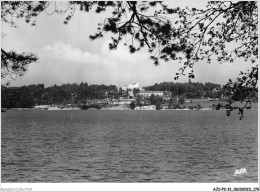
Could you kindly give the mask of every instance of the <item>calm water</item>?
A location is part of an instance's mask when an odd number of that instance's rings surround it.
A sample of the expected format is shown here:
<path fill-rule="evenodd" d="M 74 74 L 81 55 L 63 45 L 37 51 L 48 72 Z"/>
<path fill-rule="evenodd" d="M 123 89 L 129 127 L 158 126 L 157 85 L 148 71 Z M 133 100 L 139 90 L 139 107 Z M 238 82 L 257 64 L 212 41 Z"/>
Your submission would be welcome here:
<path fill-rule="evenodd" d="M 0 114 L 2 118 L 1 159 L 1 172 L 2 182 L 257 182 L 258 178 L 257 159 L 257 111 L 246 111 L 245 117 L 241 122 L 235 111 L 229 118 L 225 116 L 225 111 L 9 111 Z M 234 177 L 235 169 L 246 168 L 247 174 Z"/>

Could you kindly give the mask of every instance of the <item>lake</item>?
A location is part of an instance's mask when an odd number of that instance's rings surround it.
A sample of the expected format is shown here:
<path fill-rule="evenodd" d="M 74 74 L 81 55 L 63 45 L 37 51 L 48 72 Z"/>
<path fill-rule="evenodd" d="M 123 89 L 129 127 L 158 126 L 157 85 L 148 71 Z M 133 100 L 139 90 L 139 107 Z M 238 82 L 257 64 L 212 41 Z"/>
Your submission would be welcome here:
<path fill-rule="evenodd" d="M 225 111 L 104 111 L 100 110 L 84 111 L 21 111 L 9 110 L 5 113 L 1 113 L 1 176 L 2 182 L 38 182 L 82 182 L 86 183 L 91 182 L 168 182 L 172 183 L 193 182 L 205 183 L 216 182 L 258 182 L 258 143 L 257 110 L 245 111 L 244 119 L 240 121 L 236 111 L 232 112 L 231 116 L 227 117 Z M 247 174 L 234 176 L 235 170 L 245 167 Z"/>

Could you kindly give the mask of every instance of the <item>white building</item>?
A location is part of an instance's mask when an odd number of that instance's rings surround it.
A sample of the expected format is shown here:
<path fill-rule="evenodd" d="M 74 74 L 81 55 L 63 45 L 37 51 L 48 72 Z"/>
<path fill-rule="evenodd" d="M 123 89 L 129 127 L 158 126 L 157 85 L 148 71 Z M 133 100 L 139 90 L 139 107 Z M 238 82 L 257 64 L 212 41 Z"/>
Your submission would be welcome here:
<path fill-rule="evenodd" d="M 124 91 L 127 91 L 128 87 L 129 86 L 125 85 L 120 88 Z"/>
<path fill-rule="evenodd" d="M 139 94 L 140 96 L 147 97 L 151 97 L 152 94 L 156 96 L 160 96 L 163 97 L 164 93 L 163 91 L 140 91 Z"/>
<path fill-rule="evenodd" d="M 133 89 L 137 88 L 135 89 L 139 89 L 139 83 L 133 82 L 134 81 L 131 82 L 127 85 L 125 85 L 121 87 L 122 89 L 122 90 L 126 91 L 128 89 L 133 91 Z"/>
<path fill-rule="evenodd" d="M 139 83 L 133 82 L 133 81 L 129 83 L 128 88 L 129 89 L 133 90 L 134 89 L 138 89 L 139 87 Z"/>
<path fill-rule="evenodd" d="M 138 93 L 141 97 L 148 98 L 152 96 L 150 95 L 153 95 L 161 97 L 165 99 L 165 100 L 169 100 L 171 97 L 171 92 L 169 91 L 146 91 L 142 90 Z"/>
<path fill-rule="evenodd" d="M 45 110 L 48 109 L 49 105 L 37 105 L 33 107 L 36 109 L 40 109 L 44 110 L 45 108 Z"/>
<path fill-rule="evenodd" d="M 136 107 L 135 106 L 135 110 L 156 110 L 156 106 L 154 105 L 151 105 L 147 106 L 142 106 L 138 107 L 140 106 Z"/>

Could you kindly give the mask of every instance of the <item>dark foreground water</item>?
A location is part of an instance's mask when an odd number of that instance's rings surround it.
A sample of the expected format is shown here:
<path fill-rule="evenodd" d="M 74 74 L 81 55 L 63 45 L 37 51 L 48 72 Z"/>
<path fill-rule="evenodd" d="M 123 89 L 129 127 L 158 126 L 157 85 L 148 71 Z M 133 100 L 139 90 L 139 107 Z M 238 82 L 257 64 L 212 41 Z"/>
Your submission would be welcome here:
<path fill-rule="evenodd" d="M 9 111 L 0 114 L 2 118 L 1 147 L 1 176 L 2 182 L 258 182 L 257 156 L 257 111 L 246 111 L 245 117 L 241 122 L 235 111 L 229 118 L 225 116 L 225 111 Z M 247 174 L 234 177 L 235 169 L 246 168 Z"/>

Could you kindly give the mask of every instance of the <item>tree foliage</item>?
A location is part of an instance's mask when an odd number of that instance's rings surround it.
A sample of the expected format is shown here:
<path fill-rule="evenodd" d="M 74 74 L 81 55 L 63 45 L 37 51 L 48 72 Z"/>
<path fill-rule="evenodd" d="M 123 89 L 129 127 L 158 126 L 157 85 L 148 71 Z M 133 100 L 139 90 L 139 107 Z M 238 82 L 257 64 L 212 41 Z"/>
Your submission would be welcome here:
<path fill-rule="evenodd" d="M 25 18 L 27 23 L 31 22 L 34 27 L 36 22 L 36 17 L 45 9 L 48 3 L 46 2 L 41 2 L 19 1 L 1 1 L 1 21 L 8 24 L 12 27 L 17 27 L 14 20 L 21 18 Z M 21 76 L 27 70 L 28 64 L 38 61 L 37 55 L 33 53 L 18 53 L 14 51 L 7 51 L 1 48 L 1 78 L 9 77 L 12 79 L 16 79 L 17 75 Z M 3 31 L 2 34 L 3 37 Z"/>
<path fill-rule="evenodd" d="M 217 60 L 221 62 L 233 62 L 236 57 L 241 57 L 255 62 L 258 55 L 258 9 L 256 1 L 223 2 L 219 1 L 208 2 L 206 9 L 188 8 L 169 8 L 164 2 L 125 1 L 103 1 L 79 2 L 73 1 L 68 3 L 64 6 L 59 8 L 55 2 L 6 2 L 2 3 L 2 12 L 1 17 L 3 21 L 14 25 L 13 19 L 6 19 L 9 17 L 25 17 L 26 22 L 31 22 L 34 26 L 36 23 L 36 18 L 39 14 L 50 6 L 55 6 L 54 12 L 49 13 L 67 14 L 64 23 L 66 24 L 72 19 L 74 14 L 78 7 L 80 11 L 87 12 L 94 10 L 97 14 L 106 11 L 111 13 L 111 17 L 106 18 L 103 23 L 98 23 L 97 32 L 89 37 L 95 39 L 103 37 L 105 33 L 110 32 L 112 41 L 109 44 L 110 49 L 116 49 L 119 43 L 123 41 L 129 47 L 129 51 L 133 53 L 147 47 L 155 64 L 158 65 L 160 60 L 168 61 L 171 60 L 182 60 L 184 65 L 177 74 L 177 77 L 184 72 L 187 67 L 192 68 L 194 64 L 200 60 L 206 59 L 210 63 L 213 56 L 217 56 Z M 231 42 L 235 42 L 235 48 L 232 50 L 226 45 Z M 126 42 L 123 37 L 131 37 L 130 43 Z M 193 72 L 188 75 L 194 77 Z"/>
<path fill-rule="evenodd" d="M 12 79 L 16 79 L 17 75 L 21 76 L 27 70 L 28 64 L 29 64 L 38 60 L 38 58 L 35 54 L 31 53 L 22 53 L 20 54 L 13 51 L 6 52 L 5 50 L 1 49 L 1 78 L 5 78 L 7 76 L 11 77 Z"/>
<path fill-rule="evenodd" d="M 133 110 L 134 110 L 136 106 L 134 101 L 133 100 L 130 104 L 130 108 Z"/>
<path fill-rule="evenodd" d="M 258 101 L 258 64 L 255 68 L 254 66 L 251 71 L 249 70 L 246 72 L 240 72 L 240 76 L 238 77 L 236 82 L 233 82 L 230 78 L 229 81 L 225 86 L 226 94 L 227 95 L 229 96 L 229 100 L 227 106 L 227 115 L 229 116 L 233 108 L 232 104 L 236 101 L 242 101 L 240 102 L 246 101 L 245 105 L 244 106 L 239 108 L 239 112 L 240 118 L 241 120 L 243 117 L 243 112 L 245 108 L 251 107 L 252 102 L 257 101 Z"/>
<path fill-rule="evenodd" d="M 150 91 L 170 91 L 172 95 L 172 96 L 177 95 L 187 99 L 204 97 L 219 98 L 223 93 L 223 91 L 221 85 L 207 82 L 205 84 L 197 82 L 183 83 L 164 82 L 162 83 L 156 84 L 149 86 L 144 87 L 145 90 Z M 217 88 L 219 90 L 216 94 L 212 91 Z"/>
<path fill-rule="evenodd" d="M 133 1 L 127 2 L 112 2 L 71 2 L 71 5 L 79 5 L 81 11 L 89 12 L 93 8 L 98 13 L 112 9 L 112 16 L 105 19 L 103 23 L 98 23 L 97 33 L 89 36 L 93 40 L 104 36 L 104 33 L 110 32 L 112 41 L 109 44 L 110 49 L 116 49 L 119 43 L 124 40 L 124 37 L 131 37 L 130 43 L 124 42 L 129 48 L 129 52 L 133 53 L 147 47 L 155 64 L 159 64 L 159 61 L 179 60 L 183 61 L 184 65 L 177 74 L 176 78 L 184 72 L 186 68 L 193 68 L 194 63 L 206 59 L 210 64 L 214 55 L 219 62 L 233 62 L 237 57 L 241 57 L 252 62 L 256 61 L 258 57 L 258 9 L 256 1 L 240 1 L 235 3 L 218 1 L 208 2 L 206 9 L 188 8 L 181 9 L 179 8 L 170 8 L 162 2 L 137 2 Z M 68 23 L 72 17 L 72 13 L 66 17 L 65 23 Z M 230 42 L 234 43 L 234 50 L 227 46 Z M 193 69 L 189 75 L 189 76 L 194 79 Z"/>
<path fill-rule="evenodd" d="M 88 100 L 97 99 L 106 99 L 106 94 L 107 92 L 110 98 L 116 98 L 119 94 L 115 85 L 90 85 L 87 83 L 82 83 L 78 84 L 75 83 L 71 84 L 63 84 L 59 86 L 55 85 L 45 88 L 43 84 L 33 85 L 18 87 L 11 87 L 9 88 L 2 86 L 1 91 L 2 96 L 1 103 L 2 107 L 10 108 L 31 107 L 36 104 L 41 105 L 50 105 L 54 104 L 58 105 L 75 104 L 79 104 L 84 103 Z"/>
<path fill-rule="evenodd" d="M 9 24 L 13 27 L 17 27 L 15 21 L 18 18 L 25 18 L 25 20 L 27 23 L 31 23 L 34 27 L 36 24 L 36 17 L 48 7 L 50 3 L 41 1 L 42 2 L 26 1 L 1 1 L 1 21 Z"/>

